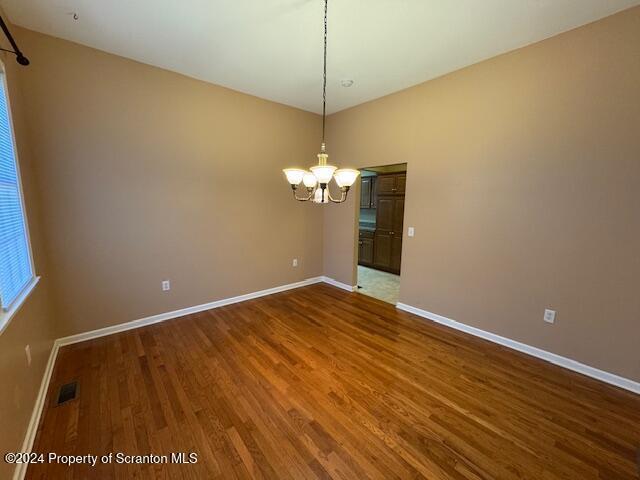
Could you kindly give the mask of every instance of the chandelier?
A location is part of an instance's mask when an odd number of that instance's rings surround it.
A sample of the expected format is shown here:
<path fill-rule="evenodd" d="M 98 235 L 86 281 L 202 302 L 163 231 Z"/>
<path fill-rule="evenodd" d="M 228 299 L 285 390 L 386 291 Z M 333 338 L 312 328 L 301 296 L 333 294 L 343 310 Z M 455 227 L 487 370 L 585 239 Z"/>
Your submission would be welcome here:
<path fill-rule="evenodd" d="M 326 111 L 327 52 L 327 8 L 328 0 L 324 1 L 324 57 L 323 82 L 322 138 L 321 147 L 318 157 L 318 165 L 310 167 L 310 171 L 294 168 L 288 168 L 283 170 L 293 190 L 293 197 L 299 201 L 310 201 L 321 204 L 332 202 L 341 203 L 345 201 L 349 190 L 356 180 L 360 172 L 353 169 L 340 169 L 327 163 L 328 156 L 326 152 L 325 135 Z M 332 177 L 340 189 L 341 195 L 339 199 L 334 199 L 329 192 L 328 186 Z M 298 197 L 297 192 L 301 182 L 306 189 L 306 196 Z"/>

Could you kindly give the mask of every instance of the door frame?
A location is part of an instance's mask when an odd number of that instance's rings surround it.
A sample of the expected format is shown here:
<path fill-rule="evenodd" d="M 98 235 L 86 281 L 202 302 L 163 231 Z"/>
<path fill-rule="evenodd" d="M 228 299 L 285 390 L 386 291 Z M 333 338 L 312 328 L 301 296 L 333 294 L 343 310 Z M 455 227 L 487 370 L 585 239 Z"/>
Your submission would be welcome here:
<path fill-rule="evenodd" d="M 354 237 L 354 256 L 353 269 L 355 281 L 355 290 L 357 293 L 358 278 L 360 227 L 360 196 L 361 180 L 358 185 L 355 206 L 355 227 L 356 231 Z M 362 167 L 358 169 L 361 171 L 375 171 L 380 174 L 391 173 L 403 173 L 408 176 L 409 166 L 407 161 L 402 163 Z M 407 230 L 405 219 L 406 219 L 406 207 L 408 190 L 405 178 L 404 205 L 402 223 L 402 245 L 400 251 L 400 292 L 402 289 L 402 277 L 405 242 L 407 238 L 406 232 Z M 373 267 L 367 267 L 377 269 L 383 271 L 388 271 L 384 269 Z M 373 255 L 375 260 L 375 243 Z M 391 169 L 390 171 L 377 171 Z"/>

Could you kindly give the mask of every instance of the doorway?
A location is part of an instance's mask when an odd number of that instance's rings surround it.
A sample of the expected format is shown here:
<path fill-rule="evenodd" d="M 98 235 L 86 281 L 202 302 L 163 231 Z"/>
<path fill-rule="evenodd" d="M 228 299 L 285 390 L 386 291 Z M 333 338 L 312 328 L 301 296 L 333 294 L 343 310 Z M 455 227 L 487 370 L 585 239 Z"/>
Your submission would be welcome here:
<path fill-rule="evenodd" d="M 407 163 L 361 168 L 361 188 L 359 217 L 357 282 L 358 292 L 396 305 L 399 296 L 403 234 L 403 223 L 406 185 Z"/>

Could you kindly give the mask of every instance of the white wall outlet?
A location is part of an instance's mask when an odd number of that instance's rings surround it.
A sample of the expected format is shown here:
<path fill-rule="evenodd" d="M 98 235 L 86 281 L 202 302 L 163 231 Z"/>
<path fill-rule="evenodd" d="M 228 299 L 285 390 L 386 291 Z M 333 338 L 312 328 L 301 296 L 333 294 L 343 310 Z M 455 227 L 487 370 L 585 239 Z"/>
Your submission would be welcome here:
<path fill-rule="evenodd" d="M 414 227 L 408 227 L 408 236 L 410 237 L 414 237 L 415 233 Z"/>
<path fill-rule="evenodd" d="M 296 258 L 294 258 L 292 262 L 292 266 L 295 267 L 299 266 L 298 265 L 298 259 Z"/>
<path fill-rule="evenodd" d="M 25 347 L 25 351 L 27 360 L 27 365 L 30 366 L 32 361 L 30 347 L 30 345 L 26 345 Z"/>
<path fill-rule="evenodd" d="M 168 291 L 171 289 L 170 280 L 163 280 L 162 283 L 162 291 Z"/>
<path fill-rule="evenodd" d="M 548 309 L 545 309 L 544 316 L 544 321 L 551 324 L 555 323 L 556 315 L 556 311 Z"/>

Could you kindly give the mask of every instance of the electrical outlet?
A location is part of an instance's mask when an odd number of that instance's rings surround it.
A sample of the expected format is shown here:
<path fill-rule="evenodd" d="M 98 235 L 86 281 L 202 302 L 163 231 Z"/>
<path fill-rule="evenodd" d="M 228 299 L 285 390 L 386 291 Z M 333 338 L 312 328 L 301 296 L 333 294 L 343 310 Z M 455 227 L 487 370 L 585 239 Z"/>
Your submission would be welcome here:
<path fill-rule="evenodd" d="M 27 365 L 29 366 L 31 365 L 32 357 L 31 359 L 30 345 L 26 345 L 25 347 L 25 351 L 27 359 Z"/>
<path fill-rule="evenodd" d="M 292 262 L 292 266 L 295 267 L 299 266 L 298 265 L 298 259 L 296 258 L 294 258 Z"/>
<path fill-rule="evenodd" d="M 168 291 L 171 289 L 170 280 L 163 280 L 162 283 L 162 290 L 164 291 Z"/>
<path fill-rule="evenodd" d="M 414 227 L 408 227 L 408 236 L 410 237 L 414 237 L 415 233 Z"/>
<path fill-rule="evenodd" d="M 551 324 L 555 323 L 556 313 L 556 311 L 548 309 L 545 309 L 544 316 L 544 321 Z"/>

